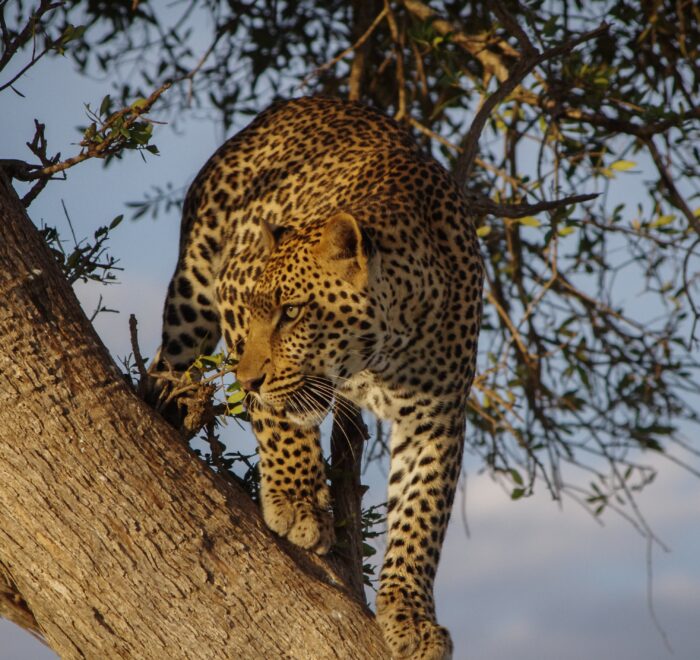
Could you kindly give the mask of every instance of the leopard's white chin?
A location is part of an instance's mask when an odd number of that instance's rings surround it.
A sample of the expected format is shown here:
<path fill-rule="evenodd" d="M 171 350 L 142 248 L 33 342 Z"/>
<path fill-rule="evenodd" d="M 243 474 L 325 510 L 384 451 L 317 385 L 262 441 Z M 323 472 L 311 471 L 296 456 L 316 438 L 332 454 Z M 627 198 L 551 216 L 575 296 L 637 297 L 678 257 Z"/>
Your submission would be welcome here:
<path fill-rule="evenodd" d="M 310 428 L 318 426 L 322 422 L 326 415 L 321 416 L 319 413 L 311 412 L 304 412 L 285 410 L 285 415 L 288 420 L 294 424 L 302 428 Z"/>
<path fill-rule="evenodd" d="M 273 402 L 256 393 L 256 398 L 255 405 L 259 408 L 266 409 L 277 415 L 282 415 L 293 424 L 302 428 L 310 428 L 320 425 L 327 415 L 327 410 L 321 411 L 302 409 L 295 405 L 292 400 L 281 401 L 277 400 Z"/>

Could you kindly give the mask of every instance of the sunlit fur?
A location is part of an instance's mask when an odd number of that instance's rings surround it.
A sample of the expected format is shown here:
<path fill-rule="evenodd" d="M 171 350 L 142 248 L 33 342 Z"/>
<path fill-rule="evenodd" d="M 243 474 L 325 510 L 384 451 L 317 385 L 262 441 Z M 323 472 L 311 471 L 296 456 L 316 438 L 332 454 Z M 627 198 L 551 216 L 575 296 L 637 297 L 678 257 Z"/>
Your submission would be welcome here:
<path fill-rule="evenodd" d="M 406 130 L 375 110 L 334 99 L 305 98 L 274 105 L 223 146 L 204 167 L 188 192 L 183 213 L 181 251 L 165 305 L 162 360 L 184 370 L 200 352 L 211 352 L 222 334 L 233 359 L 238 359 L 237 376 L 246 389 L 252 425 L 259 445 L 262 511 L 268 527 L 296 544 L 322 554 L 330 550 L 334 538 L 330 496 L 320 445 L 319 424 L 332 405 L 341 413 L 353 401 L 391 423 L 391 461 L 388 490 L 387 541 L 377 600 L 377 617 L 394 657 L 445 660 L 453 650 L 448 632 L 436 622 L 432 587 L 461 465 L 467 395 L 473 378 L 481 309 L 482 263 L 467 200 L 446 171 L 435 160 L 423 154 Z"/>

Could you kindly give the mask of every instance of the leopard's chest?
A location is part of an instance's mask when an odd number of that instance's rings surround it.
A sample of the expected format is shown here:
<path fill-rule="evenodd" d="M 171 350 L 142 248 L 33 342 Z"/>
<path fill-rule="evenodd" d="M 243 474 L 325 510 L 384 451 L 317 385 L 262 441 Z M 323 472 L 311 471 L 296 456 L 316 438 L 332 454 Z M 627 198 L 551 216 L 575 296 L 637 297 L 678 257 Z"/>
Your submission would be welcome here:
<path fill-rule="evenodd" d="M 362 371 L 352 377 L 337 389 L 342 395 L 360 407 L 368 410 L 381 419 L 395 419 L 398 408 L 396 399 L 392 392 L 370 371 Z"/>

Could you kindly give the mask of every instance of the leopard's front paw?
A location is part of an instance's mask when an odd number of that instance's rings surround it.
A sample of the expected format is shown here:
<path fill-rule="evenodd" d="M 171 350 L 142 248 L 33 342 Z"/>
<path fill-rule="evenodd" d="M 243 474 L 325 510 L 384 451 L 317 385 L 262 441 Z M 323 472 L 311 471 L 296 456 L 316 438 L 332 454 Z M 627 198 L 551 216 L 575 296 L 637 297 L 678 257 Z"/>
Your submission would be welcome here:
<path fill-rule="evenodd" d="M 267 496 L 263 495 L 262 502 L 263 516 L 268 527 L 279 535 L 287 538 L 294 544 L 306 549 L 310 549 L 319 554 L 327 554 L 334 541 L 334 535 L 332 515 L 328 510 L 319 507 L 306 500 L 292 500 L 286 493 L 278 492 Z"/>
<path fill-rule="evenodd" d="M 317 508 L 306 501 L 294 501 L 295 520 L 287 535 L 288 539 L 295 544 L 306 549 L 312 549 L 319 554 L 326 554 L 330 549 L 334 541 L 333 515 L 328 511 Z"/>
<path fill-rule="evenodd" d="M 451 638 L 447 629 L 439 625 L 434 621 L 414 611 L 404 603 L 382 604 L 378 602 L 377 618 L 383 633 L 384 638 L 390 648 L 393 659 L 430 660 L 451 660 L 453 649 Z"/>

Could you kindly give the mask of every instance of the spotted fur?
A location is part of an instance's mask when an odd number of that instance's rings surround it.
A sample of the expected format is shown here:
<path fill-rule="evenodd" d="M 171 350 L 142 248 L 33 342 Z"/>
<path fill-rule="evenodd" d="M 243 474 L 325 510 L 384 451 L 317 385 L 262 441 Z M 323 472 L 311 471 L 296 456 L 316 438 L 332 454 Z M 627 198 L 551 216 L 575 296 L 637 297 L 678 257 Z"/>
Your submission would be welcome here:
<path fill-rule="evenodd" d="M 323 469 L 318 426 L 332 405 L 349 399 L 391 422 L 391 462 L 388 497 L 388 538 L 377 601 L 377 616 L 394 657 L 443 659 L 452 656 L 450 634 L 435 621 L 433 583 L 461 465 L 467 394 L 473 378 L 481 309 L 482 263 L 466 199 L 444 167 L 422 153 L 410 135 L 394 121 L 363 105 L 327 98 L 303 98 L 273 105 L 214 154 L 192 184 L 184 205 L 179 259 L 165 304 L 162 358 L 181 371 L 200 353 L 212 352 L 221 335 L 238 363 L 237 376 L 254 398 L 250 413 L 259 446 L 263 516 L 271 529 L 299 545 L 325 554 L 334 542 L 329 491 Z"/>

